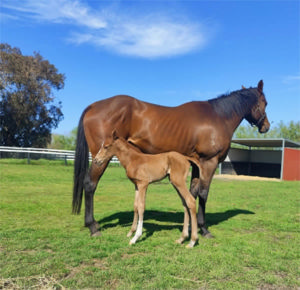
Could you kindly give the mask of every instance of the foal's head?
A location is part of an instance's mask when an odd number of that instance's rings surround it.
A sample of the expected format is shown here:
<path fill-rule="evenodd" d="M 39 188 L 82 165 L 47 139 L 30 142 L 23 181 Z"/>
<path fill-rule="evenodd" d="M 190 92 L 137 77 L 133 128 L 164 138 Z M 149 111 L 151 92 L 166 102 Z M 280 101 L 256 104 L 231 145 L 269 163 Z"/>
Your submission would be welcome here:
<path fill-rule="evenodd" d="M 246 119 L 249 123 L 258 127 L 260 133 L 265 133 L 269 130 L 270 126 L 265 110 L 267 105 L 267 102 L 265 96 L 263 92 L 263 82 L 262 80 L 258 83 L 258 87 L 254 90 L 257 90 L 257 102 L 252 108 L 250 114 L 246 116 Z"/>
<path fill-rule="evenodd" d="M 119 139 L 119 138 L 114 130 L 113 133 L 111 137 L 106 139 L 101 145 L 101 146 L 97 154 L 94 159 L 94 162 L 99 165 L 101 165 L 104 163 L 108 162 L 111 158 L 117 154 L 118 148 L 117 143 Z"/>

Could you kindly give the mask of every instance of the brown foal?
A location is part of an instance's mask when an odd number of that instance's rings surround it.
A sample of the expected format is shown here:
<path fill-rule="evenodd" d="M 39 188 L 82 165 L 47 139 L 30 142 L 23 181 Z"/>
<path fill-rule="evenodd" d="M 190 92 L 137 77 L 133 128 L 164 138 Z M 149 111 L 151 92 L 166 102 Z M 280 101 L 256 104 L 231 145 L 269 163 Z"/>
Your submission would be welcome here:
<path fill-rule="evenodd" d="M 186 179 L 188 175 L 190 166 L 190 161 L 198 165 L 198 161 L 175 152 L 170 152 L 152 155 L 139 152 L 123 138 L 117 136 L 114 130 L 111 143 L 103 143 L 99 151 L 93 161 L 98 165 L 108 162 L 115 154 L 125 169 L 128 177 L 135 185 L 134 217 L 131 229 L 127 235 L 129 237 L 135 232 L 134 237 L 130 240 L 130 244 L 135 244 L 142 234 L 143 218 L 145 207 L 146 191 L 149 184 L 162 179 L 168 175 L 171 183 L 177 191 L 182 200 L 184 207 L 184 222 L 182 234 L 180 238 L 175 242 L 182 244 L 188 237 L 189 216 L 191 219 L 191 239 L 187 247 L 192 248 L 198 239 L 198 233 L 196 213 L 196 201 L 186 186 Z"/>

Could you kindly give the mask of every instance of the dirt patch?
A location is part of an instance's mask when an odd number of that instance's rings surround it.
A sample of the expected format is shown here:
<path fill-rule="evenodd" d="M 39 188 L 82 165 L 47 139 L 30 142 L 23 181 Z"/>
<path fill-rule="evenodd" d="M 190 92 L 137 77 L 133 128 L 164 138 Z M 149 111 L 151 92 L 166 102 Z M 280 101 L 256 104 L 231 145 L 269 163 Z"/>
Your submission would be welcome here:
<path fill-rule="evenodd" d="M 270 178 L 254 176 L 241 175 L 237 175 L 221 174 L 218 174 L 214 175 L 215 180 L 216 179 L 231 180 L 239 180 L 252 181 L 250 180 L 257 181 L 272 181 L 279 182 L 282 180 L 275 178 Z"/>
<path fill-rule="evenodd" d="M 82 263 L 77 267 L 71 268 L 69 273 L 65 276 L 64 280 L 71 279 L 72 279 L 79 273 L 89 267 L 93 267 L 97 268 L 101 270 L 107 270 L 108 268 L 107 263 L 103 260 L 98 259 L 94 259 L 88 263 L 84 262 Z"/>
<path fill-rule="evenodd" d="M 40 290 L 56 289 L 65 290 L 66 288 L 60 284 L 57 280 L 52 277 L 38 276 L 32 276 L 30 277 L 23 277 L 0 279 L 0 289 L 12 290 L 23 289 L 42 289 Z"/>

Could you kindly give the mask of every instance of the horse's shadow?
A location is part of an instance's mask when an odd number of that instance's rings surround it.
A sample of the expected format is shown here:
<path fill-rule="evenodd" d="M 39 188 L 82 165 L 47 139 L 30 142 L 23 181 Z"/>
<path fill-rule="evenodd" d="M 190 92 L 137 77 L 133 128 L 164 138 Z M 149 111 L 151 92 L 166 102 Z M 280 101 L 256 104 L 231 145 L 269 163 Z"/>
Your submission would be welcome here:
<path fill-rule="evenodd" d="M 172 212 L 152 210 L 146 210 L 144 216 L 144 221 L 143 226 L 145 230 L 146 236 L 142 239 L 146 239 L 151 236 L 156 232 L 163 230 L 168 230 L 177 229 L 180 231 L 182 230 L 184 213 L 182 212 Z M 106 217 L 98 221 L 99 224 L 102 230 L 114 227 L 119 225 L 125 227 L 130 227 L 132 223 L 133 219 L 133 211 L 125 211 L 123 212 L 119 212 Z M 228 210 L 224 212 L 210 213 L 206 213 L 206 226 L 213 226 L 226 221 L 238 215 L 243 214 L 255 214 L 254 212 L 246 210 L 238 209 L 234 209 L 232 210 Z"/>

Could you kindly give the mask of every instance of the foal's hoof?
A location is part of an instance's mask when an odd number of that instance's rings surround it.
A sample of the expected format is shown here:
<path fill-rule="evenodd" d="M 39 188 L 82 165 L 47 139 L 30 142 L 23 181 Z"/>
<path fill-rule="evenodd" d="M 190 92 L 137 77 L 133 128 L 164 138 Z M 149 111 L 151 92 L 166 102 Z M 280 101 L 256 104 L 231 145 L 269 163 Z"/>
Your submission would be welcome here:
<path fill-rule="evenodd" d="M 127 235 L 127 237 L 131 237 L 133 233 L 132 231 L 129 231 Z"/>
<path fill-rule="evenodd" d="M 100 231 L 96 231 L 95 233 L 91 234 L 91 237 L 98 237 L 102 235 Z"/>
<path fill-rule="evenodd" d="M 186 245 L 186 248 L 193 248 L 196 242 L 194 241 L 190 241 L 188 245 Z"/>
<path fill-rule="evenodd" d="M 180 238 L 176 240 L 175 243 L 180 244 L 182 244 L 183 243 L 185 239 L 181 238 Z"/>

